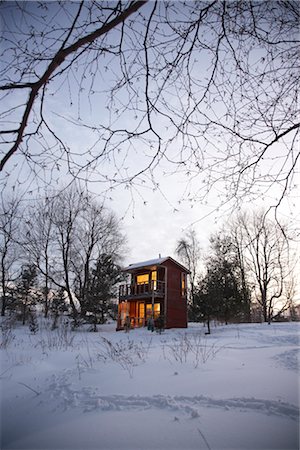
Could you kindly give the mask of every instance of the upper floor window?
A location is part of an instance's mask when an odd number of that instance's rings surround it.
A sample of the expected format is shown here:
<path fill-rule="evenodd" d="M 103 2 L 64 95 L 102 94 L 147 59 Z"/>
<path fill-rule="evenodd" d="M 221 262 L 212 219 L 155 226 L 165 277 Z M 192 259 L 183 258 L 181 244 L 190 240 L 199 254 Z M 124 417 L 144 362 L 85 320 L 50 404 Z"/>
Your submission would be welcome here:
<path fill-rule="evenodd" d="M 153 271 L 151 272 L 151 276 L 152 286 L 153 290 L 156 290 L 157 288 L 157 271 Z"/>
<path fill-rule="evenodd" d="M 139 284 L 148 284 L 149 282 L 149 274 L 140 274 L 142 275 L 137 275 L 136 279 L 136 283 Z"/>
<path fill-rule="evenodd" d="M 182 271 L 181 276 L 181 296 L 185 297 L 186 295 L 186 273 L 183 273 Z"/>

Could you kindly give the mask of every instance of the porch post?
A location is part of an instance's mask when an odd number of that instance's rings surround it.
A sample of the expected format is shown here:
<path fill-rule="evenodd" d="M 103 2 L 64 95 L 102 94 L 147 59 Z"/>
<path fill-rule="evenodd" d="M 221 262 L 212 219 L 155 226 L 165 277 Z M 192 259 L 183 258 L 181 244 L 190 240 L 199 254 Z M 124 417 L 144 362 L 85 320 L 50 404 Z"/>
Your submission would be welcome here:
<path fill-rule="evenodd" d="M 151 280 L 152 296 L 152 318 L 154 321 L 154 285 L 153 280 Z"/>
<path fill-rule="evenodd" d="M 165 270 L 165 274 L 164 279 L 165 285 L 164 290 L 165 288 L 164 297 L 164 326 L 167 327 L 167 323 L 168 319 L 167 314 L 168 293 L 168 269 L 166 266 L 162 266 Z"/>

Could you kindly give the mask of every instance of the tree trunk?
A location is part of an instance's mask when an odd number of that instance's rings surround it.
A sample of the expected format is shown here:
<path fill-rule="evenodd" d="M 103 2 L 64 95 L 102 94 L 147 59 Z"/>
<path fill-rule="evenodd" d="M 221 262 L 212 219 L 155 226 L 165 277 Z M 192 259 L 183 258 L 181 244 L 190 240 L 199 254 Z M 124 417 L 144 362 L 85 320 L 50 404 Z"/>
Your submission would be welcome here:
<path fill-rule="evenodd" d="M 2 297 L 1 312 L 1 316 L 3 317 L 5 316 L 6 302 L 6 294 L 4 290 L 2 293 Z"/>
<path fill-rule="evenodd" d="M 26 314 L 27 304 L 27 300 L 26 298 L 22 305 L 22 325 L 25 325 L 26 319 Z"/>
<path fill-rule="evenodd" d="M 49 266 L 48 262 L 48 258 L 47 253 L 45 257 L 46 259 L 46 263 L 45 267 L 46 271 L 45 278 L 45 304 L 44 317 L 47 318 L 48 314 L 49 307 L 48 300 L 49 291 L 48 280 Z"/>
<path fill-rule="evenodd" d="M 4 265 L 3 256 L 2 257 L 1 271 L 2 273 L 2 299 L 1 312 L 1 316 L 3 317 L 5 316 L 6 302 L 6 293 L 5 276 L 5 269 Z"/>
<path fill-rule="evenodd" d="M 210 325 L 210 319 L 208 316 L 207 321 L 207 327 L 208 331 L 204 334 L 211 334 Z"/>

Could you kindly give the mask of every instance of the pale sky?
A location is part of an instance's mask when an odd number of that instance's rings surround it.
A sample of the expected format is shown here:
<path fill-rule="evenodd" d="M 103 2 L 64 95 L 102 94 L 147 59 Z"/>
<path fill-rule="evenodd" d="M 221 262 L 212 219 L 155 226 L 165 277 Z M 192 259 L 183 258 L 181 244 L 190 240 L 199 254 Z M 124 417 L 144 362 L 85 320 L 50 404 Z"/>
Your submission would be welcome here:
<path fill-rule="evenodd" d="M 124 264 L 155 258 L 159 255 L 175 257 L 176 242 L 189 227 L 193 226 L 197 234 L 202 248 L 206 252 L 210 234 L 216 231 L 231 214 L 230 204 L 220 208 L 220 196 L 225 194 L 223 184 L 217 184 L 204 205 L 196 201 L 181 201 L 187 199 L 186 184 L 189 178 L 179 173 L 170 176 L 165 173 L 165 160 L 158 167 L 155 181 L 159 183 L 159 189 L 155 191 L 150 179 L 144 184 L 130 191 L 122 184 L 111 192 L 107 192 L 105 186 L 97 175 L 91 174 L 89 188 L 101 198 L 104 191 L 106 196 L 112 198 L 106 203 L 120 218 L 124 217 L 122 223 L 123 229 L 128 239 L 128 253 Z M 81 123 L 81 118 L 92 127 L 99 119 L 109 122 L 109 111 L 99 93 L 91 104 L 88 97 L 82 94 L 79 102 L 72 102 L 72 87 L 76 87 L 75 74 L 73 79 L 61 86 L 59 81 L 52 83 L 47 94 L 47 106 L 45 110 L 48 122 L 78 155 L 79 160 L 82 153 L 95 144 L 95 137 L 91 129 L 73 126 L 71 122 Z M 26 166 L 20 163 L 16 166 L 19 157 L 14 157 L 7 166 L 7 170 L 11 172 L 10 188 L 13 184 L 13 179 L 18 178 L 21 183 L 21 189 L 33 190 L 33 196 L 37 195 L 35 183 L 39 176 L 41 186 L 45 176 L 41 170 L 34 182 L 30 181 Z M 151 148 L 144 143 L 138 142 L 126 162 L 130 173 L 144 166 L 151 158 Z M 293 226 L 300 222 L 300 206 L 294 198 L 286 198 L 279 209 L 279 217 Z M 274 205 L 279 194 L 279 185 L 274 185 L 263 199 L 259 194 L 256 202 L 244 200 L 242 207 L 246 209 Z M 105 57 L 103 63 L 108 64 L 107 74 L 103 73 L 96 79 L 95 86 L 100 92 L 105 84 L 110 84 L 114 71 L 119 70 Z M 100 165 L 99 173 L 113 173 L 115 166 L 111 160 L 106 160 Z M 194 193 L 206 183 L 205 174 L 191 182 L 191 189 Z M 62 163 L 55 175 L 59 175 L 61 183 L 66 183 L 68 179 L 65 163 Z M 202 55 L 201 68 L 203 76 L 207 76 L 209 67 L 206 59 Z M 124 128 L 133 120 L 132 113 L 122 117 Z M 162 133 L 166 124 L 161 120 L 154 125 Z M 181 100 L 177 94 L 167 99 L 175 104 Z M 178 142 L 171 150 L 175 156 L 180 150 Z M 121 167 L 122 155 L 116 158 L 116 165 Z M 17 98 L 6 98 L 7 106 Z M 22 93 L 17 92 L 15 96 L 19 96 L 22 104 Z M 222 150 L 222 142 L 218 142 L 218 147 Z M 60 186 L 53 183 L 53 189 Z M 198 62 L 195 67 L 200 71 Z M 276 151 L 280 154 L 280 145 Z M 122 167 L 122 173 L 127 172 Z"/>

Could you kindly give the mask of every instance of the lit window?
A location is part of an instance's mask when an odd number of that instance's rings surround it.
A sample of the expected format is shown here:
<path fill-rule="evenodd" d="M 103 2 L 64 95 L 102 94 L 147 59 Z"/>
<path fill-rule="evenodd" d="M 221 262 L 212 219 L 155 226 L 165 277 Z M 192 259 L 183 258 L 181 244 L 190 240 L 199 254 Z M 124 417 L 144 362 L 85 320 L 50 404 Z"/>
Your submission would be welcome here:
<path fill-rule="evenodd" d="M 155 303 L 154 306 L 154 313 L 155 317 L 159 315 L 160 313 L 160 303 Z"/>
<path fill-rule="evenodd" d="M 142 275 L 137 275 L 137 284 L 144 284 L 149 282 L 149 274 L 140 274 Z"/>
<path fill-rule="evenodd" d="M 151 273 L 151 277 L 153 290 L 156 290 L 157 288 L 157 271 L 152 271 Z"/>
<path fill-rule="evenodd" d="M 186 275 L 185 273 L 181 273 L 181 294 L 183 297 L 186 296 Z"/>
<path fill-rule="evenodd" d="M 155 318 L 159 317 L 160 313 L 160 303 L 154 303 L 154 318 Z M 152 316 L 152 304 L 146 304 L 146 312 L 147 318 L 148 318 Z"/>
<path fill-rule="evenodd" d="M 145 307 L 144 303 L 139 303 L 139 309 L 138 314 L 139 318 L 143 319 L 145 316 Z"/>

